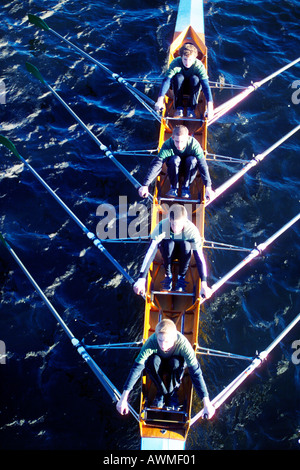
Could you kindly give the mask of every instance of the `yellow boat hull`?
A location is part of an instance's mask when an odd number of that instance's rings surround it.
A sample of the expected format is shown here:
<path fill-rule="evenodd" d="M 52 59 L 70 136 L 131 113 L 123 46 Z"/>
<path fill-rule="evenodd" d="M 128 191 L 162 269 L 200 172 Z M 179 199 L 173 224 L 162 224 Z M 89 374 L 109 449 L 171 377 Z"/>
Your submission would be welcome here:
<path fill-rule="evenodd" d="M 143 337 L 144 342 L 154 333 L 157 323 L 164 318 L 172 319 L 175 323 L 178 330 L 186 336 L 195 349 L 198 343 L 198 338 L 200 307 L 200 291 L 201 283 L 195 261 L 192 257 L 186 279 L 188 283 L 186 293 L 180 294 L 174 292 L 168 293 L 161 291 L 161 282 L 165 276 L 165 272 L 161 255 L 159 250 L 150 268 L 147 280 Z M 188 434 L 193 392 L 191 380 L 186 371 L 179 392 L 180 400 L 183 406 L 183 411 L 178 412 L 155 409 L 148 407 L 155 394 L 155 388 L 146 374 L 142 378 L 142 385 L 140 409 L 140 431 L 142 442 L 149 444 L 149 439 L 154 439 L 152 443 L 162 440 L 174 441 L 177 448 L 183 448 Z M 191 186 L 191 200 L 168 200 L 165 196 L 170 187 L 165 164 L 155 183 L 153 202 L 151 210 L 151 232 L 160 220 L 165 217 L 168 209 L 173 203 L 183 203 L 188 211 L 189 217 L 198 228 L 201 235 L 204 239 L 204 189 L 200 175 L 198 174 Z M 174 106 L 172 93 L 170 90 L 165 99 L 165 108 L 159 134 L 159 148 L 171 137 L 174 126 L 182 124 L 188 127 L 189 131 L 199 142 L 204 152 L 206 152 L 207 144 L 207 124 L 205 119 L 202 121 L 206 108 L 206 102 L 202 92 L 200 93 L 196 112 L 197 121 L 185 118 L 174 119 Z M 170 47 L 169 56 L 169 63 L 176 57 L 181 46 L 187 42 L 193 43 L 199 51 L 198 56 L 207 69 L 207 51 L 204 41 L 204 32 L 197 33 L 192 26 L 188 25 L 181 33 L 175 29 L 173 41 Z M 179 6 L 179 13 L 182 4 L 186 2 L 181 2 Z M 173 273 L 176 277 L 176 264 Z"/>

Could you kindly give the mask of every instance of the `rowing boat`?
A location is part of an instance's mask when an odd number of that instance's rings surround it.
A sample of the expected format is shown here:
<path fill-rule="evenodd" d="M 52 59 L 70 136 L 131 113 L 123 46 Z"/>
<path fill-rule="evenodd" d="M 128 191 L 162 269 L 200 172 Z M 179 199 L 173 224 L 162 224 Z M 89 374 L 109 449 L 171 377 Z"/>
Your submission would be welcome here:
<path fill-rule="evenodd" d="M 205 300 L 200 298 L 200 282 L 194 259 L 192 259 L 187 277 L 189 283 L 186 293 L 165 293 L 160 290 L 160 282 L 165 274 L 159 252 L 151 267 L 147 282 L 147 293 L 145 297 L 145 311 L 143 335 L 142 341 L 134 345 L 138 348 L 152 334 L 158 321 L 162 318 L 171 318 L 176 324 L 179 331 L 183 332 L 198 353 L 198 338 L 200 307 Z M 184 449 L 190 427 L 198 420 L 200 415 L 191 416 L 192 398 L 193 391 L 190 377 L 185 374 L 180 392 L 183 411 L 177 412 L 147 408 L 147 403 L 154 391 L 148 377 L 143 375 L 139 415 L 130 405 L 129 410 L 140 425 L 141 449 Z M 199 57 L 207 68 L 207 51 L 205 45 L 203 3 L 193 0 L 180 0 L 173 41 L 169 52 L 169 62 L 178 54 L 178 50 L 184 42 L 193 42 L 199 50 Z M 116 345 L 83 345 L 72 333 L 34 280 L 4 237 L 0 233 L 0 240 L 9 251 L 17 262 L 69 337 L 74 347 L 90 367 L 113 401 L 119 400 L 120 393 L 87 352 L 88 349 L 103 348 L 108 349 L 128 347 L 129 343 Z M 130 284 L 134 282 L 132 278 L 111 255 L 100 239 L 88 229 L 18 152 L 14 145 L 5 136 L 0 136 L 0 143 L 9 149 L 31 172 L 74 221 L 97 249 L 109 259 Z M 300 320 L 299 314 L 270 346 L 253 358 L 239 357 L 252 363 L 231 383 L 211 401 L 217 409 L 267 357 L 270 352 Z M 136 188 L 141 185 L 115 158 L 111 151 L 106 147 L 99 140 L 71 109 L 58 94 L 43 78 L 36 68 L 27 63 L 27 69 L 46 86 L 60 102 L 72 115 L 99 146 L 101 151 L 117 166 Z M 213 294 L 251 261 L 258 256 L 291 226 L 300 220 L 300 213 L 266 241 L 254 247 L 242 261 L 212 286 Z M 151 231 L 165 213 L 170 203 L 165 197 L 169 187 L 165 168 L 164 167 L 155 184 L 151 210 Z M 204 190 L 200 178 L 196 178 L 191 189 L 192 198 L 189 202 L 188 211 L 204 239 L 204 223 L 205 211 Z M 213 123 L 203 119 L 205 108 L 205 101 L 201 93 L 196 111 L 196 120 L 186 118 L 184 122 L 207 154 L 207 126 Z M 173 115 L 173 98 L 171 92 L 166 99 L 166 106 L 162 116 L 158 117 L 152 109 L 151 114 L 160 121 L 159 148 L 170 136 L 173 126 L 179 122 Z M 217 197 L 220 195 L 256 164 L 260 162 L 276 147 L 299 130 L 299 125 L 265 152 L 257 156 L 236 176 L 217 191 Z M 217 108 L 216 119 L 234 106 L 256 88 L 252 86 L 238 99 Z M 113 74 L 109 74 L 141 100 L 141 95 L 122 78 Z M 32 22 L 47 31 L 54 32 L 42 21 L 31 15 Z M 299 58 L 262 81 L 260 85 L 298 62 Z M 219 356 L 238 358 L 238 355 L 229 354 L 207 349 L 207 353 Z M 74 47 L 70 42 L 55 32 L 56 36 L 68 43 L 69 46 Z M 89 59 L 88 55 L 76 46 L 75 50 Z M 92 62 L 100 65 L 94 58 Z"/>
<path fill-rule="evenodd" d="M 143 339 L 148 339 L 154 331 L 157 323 L 164 318 L 168 318 L 174 321 L 179 331 L 184 334 L 195 350 L 198 341 L 198 337 L 200 306 L 200 291 L 201 283 L 194 258 L 192 257 L 186 279 L 188 283 L 185 293 L 161 291 L 161 282 L 164 278 L 165 274 L 162 257 L 158 250 L 149 272 L 147 280 L 147 291 L 145 303 L 145 313 Z M 187 373 L 183 379 L 179 392 L 179 402 L 183 405 L 183 409 L 177 412 L 150 408 L 146 403 L 150 403 L 155 391 L 147 375 L 143 375 L 140 414 L 140 430 L 143 449 L 175 448 L 179 449 L 184 447 L 188 435 L 193 393 L 190 377 Z M 177 19 L 173 40 L 169 50 L 168 64 L 179 54 L 180 47 L 186 43 L 192 43 L 197 47 L 198 57 L 204 64 L 207 70 L 207 50 L 205 45 L 204 26 L 204 20 L 202 2 L 188 2 L 182 0 L 179 4 Z M 165 106 L 159 134 L 159 148 L 171 137 L 174 126 L 180 123 L 185 125 L 200 144 L 205 153 L 207 145 L 207 120 L 203 119 L 206 103 L 201 91 L 196 109 L 196 119 L 174 119 L 174 102 L 172 92 L 170 89 L 165 99 Z M 165 196 L 170 188 L 165 164 L 155 183 L 151 216 L 151 231 L 155 228 L 156 224 L 162 219 L 173 202 L 183 203 L 180 197 L 172 201 Z M 191 200 L 183 202 L 197 228 L 204 239 L 204 188 L 198 174 L 190 188 L 191 194 Z"/>

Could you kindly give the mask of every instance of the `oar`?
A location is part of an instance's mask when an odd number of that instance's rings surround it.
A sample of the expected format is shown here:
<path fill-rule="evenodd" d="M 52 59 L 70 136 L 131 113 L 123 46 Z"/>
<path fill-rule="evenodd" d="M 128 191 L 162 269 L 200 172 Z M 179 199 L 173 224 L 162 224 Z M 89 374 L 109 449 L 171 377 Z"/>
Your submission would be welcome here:
<path fill-rule="evenodd" d="M 226 181 L 225 183 L 220 186 L 214 191 L 214 195 L 211 198 L 205 205 L 207 206 L 211 203 L 228 189 L 246 173 L 252 168 L 257 165 L 268 155 L 275 149 L 300 129 L 300 125 L 296 126 L 296 127 L 275 143 L 264 152 L 255 156 L 247 165 L 233 176 Z"/>
<path fill-rule="evenodd" d="M 31 166 L 31 165 L 27 163 L 25 159 L 20 155 L 15 146 L 11 141 L 4 136 L 0 135 L 0 143 L 2 144 L 12 152 L 31 172 L 44 187 L 53 197 L 68 214 L 79 226 L 87 237 L 111 262 L 126 279 L 133 285 L 134 281 L 131 277 L 118 262 L 107 250 L 102 244 L 95 234 L 88 230 L 87 228 L 70 209 L 49 186 Z"/>
<path fill-rule="evenodd" d="M 292 219 L 268 239 L 264 242 L 260 244 L 251 251 L 248 256 L 247 256 L 231 270 L 211 287 L 212 295 L 231 278 L 244 267 L 248 264 L 255 258 L 258 256 L 273 242 L 289 228 L 294 224 L 300 219 L 300 213 Z M 201 298 L 200 301 L 201 304 L 205 302 L 209 298 Z"/>
<path fill-rule="evenodd" d="M 97 364 L 88 353 L 82 344 L 73 334 L 51 303 L 41 289 L 14 251 L 9 244 L 0 233 L 0 240 L 13 257 L 33 286 L 55 318 L 69 338 L 72 344 L 80 355 L 91 369 L 109 395 L 115 403 L 120 397 L 120 393 Z M 129 405 L 129 408 L 134 417 L 139 421 L 138 415 L 133 408 Z"/>
<path fill-rule="evenodd" d="M 299 62 L 300 61 L 300 57 L 299 57 L 278 70 L 260 81 L 253 83 L 243 91 L 236 96 L 219 106 L 219 107 L 215 108 L 214 115 L 210 120 L 208 120 L 207 124 L 210 125 L 216 121 L 243 100 L 253 92 L 267 82 Z"/>
<path fill-rule="evenodd" d="M 44 79 L 38 69 L 30 63 L 26 63 L 27 70 L 31 73 L 46 86 L 51 92 L 83 128 L 89 135 L 104 153 L 122 172 L 129 180 L 133 184 L 136 189 L 140 189 L 141 185 L 119 161 L 115 158 L 113 154 L 93 133 L 88 127 L 75 113 L 60 96 Z M 152 201 L 153 199 L 152 194 L 147 197 Z"/>
<path fill-rule="evenodd" d="M 267 358 L 270 353 L 279 343 L 291 330 L 300 320 L 300 313 L 296 317 L 283 331 L 269 346 L 257 356 L 247 368 L 240 374 L 223 390 L 214 398 L 211 402 L 215 409 L 219 408 L 230 395 L 238 388 L 255 369 L 261 365 L 263 361 Z M 190 422 L 190 425 L 194 424 L 202 416 L 202 412 L 201 411 L 193 417 Z"/>
<path fill-rule="evenodd" d="M 85 52 L 51 28 L 48 25 L 45 21 L 35 15 L 28 14 L 28 18 L 31 23 L 40 28 L 53 34 L 63 41 L 69 46 L 78 52 L 82 56 L 93 62 L 96 65 L 106 72 L 110 77 L 119 83 L 124 85 L 135 97 L 155 118 L 157 120 L 161 123 L 161 118 L 152 107 L 156 103 L 139 90 L 131 85 L 131 84 L 118 74 L 111 71 L 99 61 L 95 59 L 90 55 Z"/>

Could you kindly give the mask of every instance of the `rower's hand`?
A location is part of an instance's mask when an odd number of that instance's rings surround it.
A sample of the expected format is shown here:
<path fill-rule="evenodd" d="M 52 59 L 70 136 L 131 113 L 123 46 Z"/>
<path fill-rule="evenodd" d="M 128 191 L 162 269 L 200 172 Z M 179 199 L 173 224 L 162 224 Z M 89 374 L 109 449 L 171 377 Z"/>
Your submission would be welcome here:
<path fill-rule="evenodd" d="M 139 196 L 145 198 L 147 198 L 149 195 L 149 191 L 148 186 L 140 186 L 139 190 L 138 191 Z"/>
<path fill-rule="evenodd" d="M 213 191 L 211 186 L 207 186 L 205 189 L 205 197 L 206 201 L 210 201 L 214 196 L 214 191 Z"/>
<path fill-rule="evenodd" d="M 206 281 L 202 281 L 201 284 L 201 289 L 200 293 L 201 297 L 208 299 L 212 294 L 212 291 L 210 287 L 208 286 Z"/>
<path fill-rule="evenodd" d="M 205 117 L 209 118 L 208 119 L 208 120 L 212 119 L 214 115 L 214 111 L 213 102 L 211 101 L 210 100 L 207 104 L 207 109 L 205 113 Z"/>
<path fill-rule="evenodd" d="M 164 108 L 164 97 L 159 97 L 157 101 L 154 106 L 155 110 L 159 112 L 161 112 Z"/>
<path fill-rule="evenodd" d="M 129 412 L 129 410 L 127 398 L 127 394 L 125 394 L 124 391 L 116 405 L 117 411 L 122 415 L 128 414 Z"/>
<path fill-rule="evenodd" d="M 144 278 L 140 278 L 134 283 L 133 288 L 133 289 L 136 294 L 144 296 L 146 291 L 146 279 Z"/>
<path fill-rule="evenodd" d="M 208 397 L 204 397 L 203 400 L 203 402 L 204 406 L 200 413 L 200 416 L 201 418 L 210 419 L 214 416 L 215 412 L 215 408 L 214 407 L 211 403 Z"/>

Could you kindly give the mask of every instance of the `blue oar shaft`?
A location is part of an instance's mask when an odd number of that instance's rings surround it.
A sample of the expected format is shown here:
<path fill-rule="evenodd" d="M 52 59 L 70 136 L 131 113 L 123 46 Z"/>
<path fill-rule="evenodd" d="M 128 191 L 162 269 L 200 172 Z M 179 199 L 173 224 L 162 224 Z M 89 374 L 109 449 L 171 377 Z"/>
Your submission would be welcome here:
<path fill-rule="evenodd" d="M 259 245 L 253 249 L 247 256 L 223 277 L 213 285 L 211 289 L 213 294 L 214 293 L 238 272 L 248 264 L 255 258 L 261 254 L 264 250 L 289 228 L 294 224 L 300 220 L 300 213 L 294 217 L 280 229 L 276 232 L 264 242 Z M 207 299 L 200 299 L 200 303 L 203 304 Z"/>
<path fill-rule="evenodd" d="M 77 223 L 84 233 L 93 243 L 111 262 L 126 279 L 132 284 L 135 282 L 132 278 L 124 269 L 119 263 L 107 250 L 102 244 L 95 234 L 90 231 L 61 199 L 53 190 L 44 180 L 32 167 L 15 149 L 14 152 L 16 156 L 20 159 L 42 185 L 52 196 L 67 213 L 73 220 Z M 7 139 L 2 139 L 1 135 L 2 144 L 7 145 Z"/>
<path fill-rule="evenodd" d="M 61 35 L 51 28 L 49 26 L 49 31 L 67 44 L 78 52 L 78 53 L 94 63 L 96 65 L 103 69 L 106 72 L 112 76 L 112 72 L 105 66 L 97 60 L 95 59 L 70 41 Z"/>
<path fill-rule="evenodd" d="M 252 84 L 244 90 L 239 94 L 216 108 L 215 107 L 214 115 L 208 122 L 208 126 L 217 121 L 220 117 L 224 115 L 235 106 L 260 87 L 264 84 L 285 71 L 289 68 L 295 65 L 300 61 L 300 56 L 298 58 L 291 62 L 286 65 L 260 81 Z"/>
<path fill-rule="evenodd" d="M 6 240 L 5 240 L 0 233 L 0 239 L 15 260 L 35 289 L 64 331 L 70 339 L 72 344 L 80 355 L 90 368 L 111 398 L 114 403 L 121 397 L 120 393 L 102 370 L 94 360 L 88 353 L 82 344 L 73 334 L 51 303 L 37 283 L 31 275 L 25 266 Z M 128 405 L 130 411 L 136 420 L 139 421 L 138 413 L 133 409 L 131 405 Z"/>
<path fill-rule="evenodd" d="M 263 361 L 267 358 L 269 354 L 279 343 L 291 330 L 300 320 L 300 313 L 295 318 L 282 332 L 266 349 L 259 354 L 245 370 L 241 373 L 224 389 L 214 398 L 211 402 L 215 409 L 219 408 L 225 401 L 246 379 L 255 369 L 261 365 Z M 193 425 L 202 415 L 201 411 L 190 420 L 190 425 Z"/>
<path fill-rule="evenodd" d="M 113 72 L 105 66 L 100 62 L 92 57 L 92 56 L 81 49 L 73 43 L 61 35 L 51 28 L 49 28 L 49 31 L 59 38 L 59 39 L 63 41 L 69 46 L 77 51 L 81 55 L 89 60 L 109 74 L 112 78 L 120 83 L 125 85 L 129 90 L 131 92 L 137 97 L 139 97 L 148 102 L 149 104 L 154 105 L 155 103 L 154 101 L 135 88 L 129 83 L 123 77 L 118 74 Z"/>
<path fill-rule="evenodd" d="M 249 170 L 263 161 L 263 159 L 284 142 L 293 135 L 300 130 L 300 125 L 298 125 L 284 136 L 281 138 L 266 150 L 262 153 L 257 155 L 243 168 L 215 190 L 214 194 L 211 198 L 206 204 L 207 206 L 217 199 L 220 195 L 233 186 L 233 184 L 243 177 Z"/>
<path fill-rule="evenodd" d="M 58 33 L 47 25 L 46 30 L 52 33 L 58 38 L 63 41 L 69 46 L 78 52 L 82 56 L 86 58 L 97 66 L 103 70 L 119 83 L 123 84 L 128 90 L 130 92 L 137 98 L 140 103 L 144 105 L 149 112 L 160 122 L 162 118 L 149 106 L 154 106 L 155 102 L 141 91 L 131 85 L 128 81 L 118 74 L 113 72 L 100 62 L 92 57 L 92 56 L 81 49 L 73 43 Z M 40 19 L 34 15 L 29 15 L 32 19 L 35 18 L 39 21 Z M 37 22 L 31 21 L 35 24 Z"/>
<path fill-rule="evenodd" d="M 120 162 L 116 159 L 112 153 L 95 135 L 88 127 L 70 107 L 60 96 L 45 80 L 44 82 L 45 84 L 51 92 L 83 128 L 89 135 L 110 160 L 116 165 L 129 180 L 133 184 L 136 189 L 140 189 L 141 185 Z"/>
<path fill-rule="evenodd" d="M 108 393 L 114 402 L 120 395 L 103 372 L 86 351 L 79 341 L 73 334 L 56 310 L 41 289 L 29 272 L 17 255 L 6 240 L 1 236 L 1 240 L 10 253 L 24 273 L 33 286 L 36 291 L 42 299 L 57 321 L 63 329 L 68 336 L 72 343 L 76 348 L 78 352 L 93 371 Z"/>

